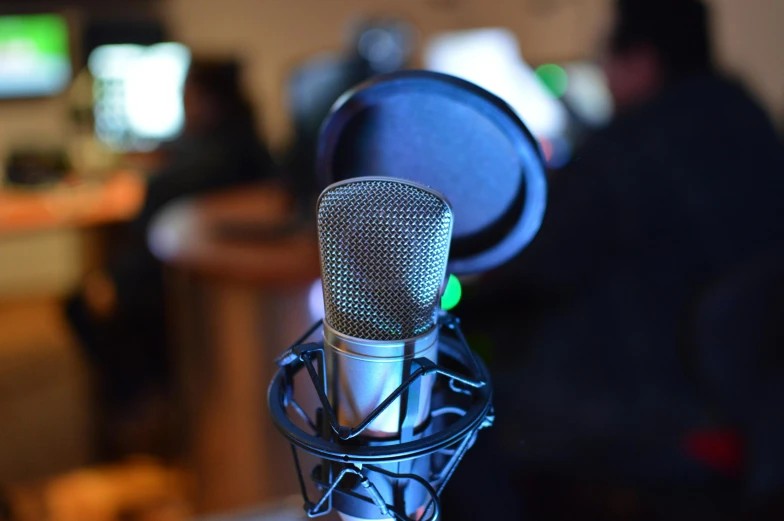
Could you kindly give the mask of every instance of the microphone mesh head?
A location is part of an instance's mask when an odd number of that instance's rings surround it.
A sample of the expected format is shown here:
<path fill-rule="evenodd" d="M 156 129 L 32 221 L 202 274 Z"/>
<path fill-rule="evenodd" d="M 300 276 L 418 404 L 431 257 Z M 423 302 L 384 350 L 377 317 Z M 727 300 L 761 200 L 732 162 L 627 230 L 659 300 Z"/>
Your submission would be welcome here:
<path fill-rule="evenodd" d="M 326 323 L 339 333 L 365 340 L 404 340 L 421 334 L 433 327 L 439 290 L 445 276 L 452 226 L 452 212 L 444 198 L 435 192 L 404 181 L 362 178 L 328 187 L 319 198 L 317 215 Z"/>

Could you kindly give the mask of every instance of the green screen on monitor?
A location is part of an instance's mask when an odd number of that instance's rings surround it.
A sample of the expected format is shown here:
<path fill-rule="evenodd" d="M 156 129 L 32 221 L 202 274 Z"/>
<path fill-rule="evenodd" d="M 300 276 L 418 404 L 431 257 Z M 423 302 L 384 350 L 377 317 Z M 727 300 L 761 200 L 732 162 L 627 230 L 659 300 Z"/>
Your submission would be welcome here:
<path fill-rule="evenodd" d="M 54 14 L 36 14 L 30 15 L 0 16 L 0 98 L 49 96 L 61 92 L 69 83 L 71 76 L 71 65 L 69 53 L 68 27 L 64 17 Z"/>

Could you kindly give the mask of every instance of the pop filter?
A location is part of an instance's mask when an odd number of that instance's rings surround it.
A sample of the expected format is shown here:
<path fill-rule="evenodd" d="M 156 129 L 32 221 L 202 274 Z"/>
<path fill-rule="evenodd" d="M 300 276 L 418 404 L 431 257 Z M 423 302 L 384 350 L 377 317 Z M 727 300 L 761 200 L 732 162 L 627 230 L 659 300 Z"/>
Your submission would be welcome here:
<path fill-rule="evenodd" d="M 530 242 L 539 229 L 546 204 L 546 174 L 538 143 L 510 106 L 498 97 L 470 82 L 444 74 L 427 71 L 404 71 L 377 77 L 344 94 L 336 103 L 321 129 L 318 153 L 317 174 L 323 188 L 332 183 L 361 176 L 386 176 L 418 182 L 442 193 L 451 204 L 455 217 L 448 272 L 456 274 L 472 274 L 485 272 L 507 262 Z"/>

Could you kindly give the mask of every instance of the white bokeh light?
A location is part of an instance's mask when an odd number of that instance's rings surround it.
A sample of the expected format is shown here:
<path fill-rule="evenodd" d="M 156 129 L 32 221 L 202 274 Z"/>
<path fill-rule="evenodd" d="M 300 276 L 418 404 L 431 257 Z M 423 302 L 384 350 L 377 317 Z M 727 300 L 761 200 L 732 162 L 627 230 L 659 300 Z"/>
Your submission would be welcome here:
<path fill-rule="evenodd" d="M 122 148 L 149 147 L 149 143 L 173 138 L 181 132 L 184 122 L 182 91 L 190 60 L 190 51 L 179 43 L 162 43 L 149 46 L 143 46 L 130 44 L 101 46 L 91 53 L 88 63 L 89 69 L 96 81 L 96 130 L 100 139 L 115 147 Z"/>
<path fill-rule="evenodd" d="M 569 77 L 570 87 L 566 93 L 565 98 L 584 121 L 593 126 L 598 127 L 607 124 L 612 117 L 614 108 L 612 99 L 606 79 L 600 68 L 594 64 L 583 62 L 566 64 L 564 68 Z"/>
<path fill-rule="evenodd" d="M 309 310 L 312 320 L 319 320 L 324 318 L 324 309 L 323 288 L 321 279 L 316 279 L 311 286 L 309 291 L 308 302 Z"/>
<path fill-rule="evenodd" d="M 552 97 L 532 70 L 523 60 L 516 37 L 511 31 L 500 28 L 487 28 L 439 34 L 427 42 L 424 52 L 424 62 L 427 69 L 452 75 L 469 81 L 487 90 L 507 102 L 533 133 L 538 136 L 556 136 L 564 132 L 567 124 L 567 114 L 562 105 Z"/>

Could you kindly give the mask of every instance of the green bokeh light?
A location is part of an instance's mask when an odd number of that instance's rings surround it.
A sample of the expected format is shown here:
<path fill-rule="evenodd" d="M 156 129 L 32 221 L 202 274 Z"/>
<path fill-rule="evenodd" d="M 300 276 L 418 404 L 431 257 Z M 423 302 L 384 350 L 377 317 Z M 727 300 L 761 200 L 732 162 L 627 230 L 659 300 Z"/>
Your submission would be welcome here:
<path fill-rule="evenodd" d="M 539 67 L 534 71 L 536 75 L 548 90 L 555 98 L 559 98 L 565 94 L 568 88 L 568 75 L 562 67 L 556 64 L 546 64 Z"/>
<path fill-rule="evenodd" d="M 441 298 L 441 308 L 446 311 L 447 311 L 455 307 L 460 301 L 462 294 L 462 289 L 461 284 L 455 275 L 450 274 L 447 283 L 444 293 Z"/>

